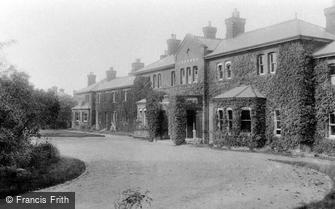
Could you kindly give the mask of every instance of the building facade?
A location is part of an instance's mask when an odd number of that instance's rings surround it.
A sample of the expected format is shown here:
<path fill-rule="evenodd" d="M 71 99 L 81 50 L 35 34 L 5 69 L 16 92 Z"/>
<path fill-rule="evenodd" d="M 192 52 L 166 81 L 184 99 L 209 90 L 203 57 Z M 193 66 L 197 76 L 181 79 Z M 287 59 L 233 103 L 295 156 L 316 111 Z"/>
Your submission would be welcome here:
<path fill-rule="evenodd" d="M 173 99 L 182 97 L 185 104 L 185 126 L 181 128 L 185 131 L 184 138 L 189 139 L 200 139 L 205 143 L 227 143 L 240 146 L 260 146 L 273 143 L 281 143 L 283 147 L 296 147 L 302 145 L 310 146 L 317 141 L 321 141 L 335 138 L 334 90 L 335 80 L 335 6 L 325 9 L 326 27 L 317 26 L 296 18 L 288 21 L 252 31 L 245 32 L 246 19 L 242 18 L 236 9 L 231 16 L 225 20 L 226 28 L 226 36 L 223 40 L 216 37 L 216 28 L 209 24 L 203 28 L 203 36 L 196 36 L 188 33 L 181 42 L 174 34 L 167 41 L 167 51 L 155 62 L 145 66 L 138 61 L 130 74 L 134 77 L 149 77 L 154 90 L 166 93 L 161 107 L 169 123 L 169 128 L 164 135 L 170 136 L 173 131 L 169 117 L 169 104 L 173 104 Z M 127 82 L 122 81 L 123 85 L 117 87 L 118 80 L 109 80 L 105 87 L 93 85 L 87 89 L 76 94 L 88 96 L 96 101 L 87 100 L 74 109 L 74 125 L 80 114 L 85 114 L 82 118 L 86 119 L 86 111 L 89 116 L 87 120 L 98 129 L 114 129 L 113 121 L 115 117 L 114 97 L 123 100 L 125 93 L 129 91 L 134 79 L 129 76 Z M 136 113 L 127 119 L 122 119 L 129 128 L 125 131 L 134 131 L 134 126 L 129 125 L 129 118 L 137 118 L 141 127 L 147 127 L 145 100 L 131 102 L 137 106 Z"/>

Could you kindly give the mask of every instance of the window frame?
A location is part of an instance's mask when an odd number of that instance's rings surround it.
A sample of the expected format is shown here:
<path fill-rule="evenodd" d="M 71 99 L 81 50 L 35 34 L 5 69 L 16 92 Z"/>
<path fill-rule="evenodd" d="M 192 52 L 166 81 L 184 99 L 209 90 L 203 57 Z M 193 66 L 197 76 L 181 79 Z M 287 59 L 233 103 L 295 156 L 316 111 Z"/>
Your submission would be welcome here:
<path fill-rule="evenodd" d="M 170 77 L 171 81 L 171 83 L 170 81 L 171 86 L 175 86 L 176 82 L 176 77 L 174 69 L 173 71 L 171 71 Z"/>
<path fill-rule="evenodd" d="M 232 65 L 231 61 L 226 61 L 225 64 L 225 69 L 224 67 L 225 70 L 226 76 L 227 74 L 226 79 L 232 79 L 232 74 L 231 63 Z M 229 69 L 227 67 L 229 64 Z M 228 75 L 228 70 L 229 70 L 229 74 Z"/>
<path fill-rule="evenodd" d="M 277 53 L 275 52 L 271 52 L 269 53 L 268 54 L 268 61 L 269 73 L 271 74 L 275 74 L 277 69 Z"/>
<path fill-rule="evenodd" d="M 280 109 L 275 109 L 274 112 L 274 134 L 275 136 L 279 136 L 283 135 L 280 133 L 282 133 L 281 122 L 281 114 Z M 280 128 L 278 128 L 278 121 L 280 124 Z M 279 116 L 277 114 L 277 112 L 279 112 Z M 280 132 L 278 135 L 278 131 Z M 278 118 L 278 116 L 279 117 L 279 121 Z"/>
<path fill-rule="evenodd" d="M 185 70 L 186 69 L 182 68 L 180 70 L 180 84 L 182 85 L 186 84 L 186 75 Z"/>
<path fill-rule="evenodd" d="M 82 112 L 82 121 L 84 122 L 88 122 L 88 113 L 86 112 Z"/>
<path fill-rule="evenodd" d="M 217 116 L 216 119 L 217 117 L 217 130 L 222 131 L 223 131 L 224 127 L 224 118 L 225 120 L 224 115 L 225 115 L 224 113 L 224 109 L 222 108 L 217 108 L 216 112 Z M 222 112 L 222 118 L 220 118 L 220 112 Z"/>
<path fill-rule="evenodd" d="M 127 98 L 128 90 L 124 90 L 124 102 L 127 102 Z"/>
<path fill-rule="evenodd" d="M 198 66 L 193 66 L 192 71 L 192 83 L 198 83 L 198 74 L 199 76 L 198 72 L 199 74 L 198 70 Z"/>
<path fill-rule="evenodd" d="M 157 88 L 161 88 L 161 75 L 162 74 L 158 73 L 157 78 Z"/>
<path fill-rule="evenodd" d="M 75 121 L 79 122 L 80 120 L 80 113 L 79 112 L 75 112 Z"/>
<path fill-rule="evenodd" d="M 217 66 L 217 79 L 220 81 L 224 79 L 224 71 L 222 63 L 218 63 Z M 222 78 L 221 76 L 222 74 Z"/>
<path fill-rule="evenodd" d="M 335 129 L 335 112 L 331 113 L 329 113 L 329 117 L 328 128 L 329 132 L 328 130 L 328 135 L 330 139 L 335 139 L 335 130 L 333 135 L 332 133 L 332 127 L 334 127 Z M 334 123 L 332 123 L 331 119 L 331 115 L 333 115 L 334 119 Z"/>
<path fill-rule="evenodd" d="M 233 130 L 233 122 L 234 120 L 233 109 L 229 107 L 229 108 L 226 109 L 226 115 L 227 125 L 227 129 L 228 133 L 231 133 Z M 231 110 L 231 118 L 228 116 L 230 116 L 229 113 Z"/>
<path fill-rule="evenodd" d="M 251 108 L 247 107 L 245 107 L 241 109 L 240 118 L 240 129 L 241 133 L 250 134 L 252 133 L 252 121 Z M 250 122 L 250 131 L 246 132 L 247 131 L 242 130 L 242 123 L 245 122 Z M 250 120 L 248 119 L 247 121 L 246 119 L 242 120 L 242 112 L 244 111 L 249 111 Z"/>
<path fill-rule="evenodd" d="M 193 79 L 192 76 L 192 71 L 191 67 L 186 67 L 186 84 L 192 84 Z"/>
<path fill-rule="evenodd" d="M 257 71 L 258 75 L 265 75 L 265 67 L 264 62 L 265 56 L 264 54 L 260 54 L 258 55 L 257 56 Z M 261 74 L 261 68 L 263 72 Z M 260 59 L 261 58 L 263 59 Z"/>
<path fill-rule="evenodd" d="M 112 103 L 116 103 L 116 92 L 114 91 L 112 91 Z"/>
<path fill-rule="evenodd" d="M 335 86 L 335 64 L 331 64 L 327 67 L 329 67 L 329 72 L 330 80 L 330 84 L 333 86 Z"/>
<path fill-rule="evenodd" d="M 153 88 L 156 88 L 156 77 L 157 77 L 155 73 L 153 76 Z"/>

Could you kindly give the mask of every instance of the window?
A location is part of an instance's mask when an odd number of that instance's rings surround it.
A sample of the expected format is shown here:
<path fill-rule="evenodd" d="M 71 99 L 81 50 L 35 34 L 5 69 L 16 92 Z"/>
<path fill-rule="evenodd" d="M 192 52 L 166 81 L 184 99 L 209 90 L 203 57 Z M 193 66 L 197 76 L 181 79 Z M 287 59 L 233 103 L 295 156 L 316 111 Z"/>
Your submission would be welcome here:
<path fill-rule="evenodd" d="M 225 68 L 227 79 L 231 79 L 232 76 L 231 63 L 232 62 L 228 61 L 225 63 Z"/>
<path fill-rule="evenodd" d="M 217 74 L 218 80 L 223 80 L 224 76 L 223 67 L 222 69 L 222 64 L 221 63 L 217 65 Z"/>
<path fill-rule="evenodd" d="M 223 130 L 224 118 L 224 113 L 223 109 L 218 109 L 217 112 L 217 122 L 218 130 L 222 130 L 221 131 Z"/>
<path fill-rule="evenodd" d="M 264 55 L 262 54 L 260 55 L 258 55 L 257 60 L 257 66 L 258 74 L 260 75 L 264 75 L 265 71 L 264 70 Z"/>
<path fill-rule="evenodd" d="M 99 92 L 97 95 L 97 103 L 100 104 L 100 98 L 101 96 Z"/>
<path fill-rule="evenodd" d="M 114 92 L 116 91 L 112 92 L 112 102 L 115 103 L 116 101 L 116 92 Z"/>
<path fill-rule="evenodd" d="M 251 118 L 250 109 L 242 109 L 241 114 L 241 132 L 248 133 L 252 132 L 251 131 Z"/>
<path fill-rule="evenodd" d="M 175 76 L 175 71 L 171 71 L 171 86 L 175 86 L 176 82 L 175 84 L 176 77 Z"/>
<path fill-rule="evenodd" d="M 275 110 L 274 113 L 274 131 L 275 133 L 273 134 L 277 135 L 281 135 L 281 119 L 280 112 L 279 110 Z"/>
<path fill-rule="evenodd" d="M 143 112 L 143 124 L 146 125 L 147 125 L 146 122 L 147 124 L 146 119 L 146 109 L 144 109 Z"/>
<path fill-rule="evenodd" d="M 79 121 L 80 119 L 80 117 L 79 112 L 75 112 L 75 121 Z"/>
<path fill-rule="evenodd" d="M 88 103 L 89 103 L 89 95 L 85 95 L 85 102 Z"/>
<path fill-rule="evenodd" d="M 157 82 L 157 88 L 160 88 L 161 86 L 161 75 L 159 72 Z"/>
<path fill-rule="evenodd" d="M 127 101 L 127 96 L 128 90 L 124 90 L 124 101 Z"/>
<path fill-rule="evenodd" d="M 156 74 L 154 74 L 153 77 L 153 88 L 156 88 Z"/>
<path fill-rule="evenodd" d="M 228 132 L 231 132 L 233 128 L 233 112 L 231 108 L 228 108 L 227 111 L 227 121 L 228 125 L 227 129 L 228 127 Z"/>
<path fill-rule="evenodd" d="M 115 124 L 117 120 L 117 112 L 115 110 L 113 113 L 113 123 Z"/>
<path fill-rule="evenodd" d="M 335 113 L 331 113 L 330 115 L 329 113 L 329 137 L 331 138 L 335 138 Z"/>
<path fill-rule="evenodd" d="M 195 83 L 199 82 L 198 81 L 198 67 L 197 66 L 193 66 L 193 74 L 192 78 L 193 78 L 192 82 Z"/>
<path fill-rule="evenodd" d="M 83 122 L 87 122 L 88 120 L 88 114 L 85 112 L 82 113 L 82 118 Z"/>
<path fill-rule="evenodd" d="M 183 67 L 180 71 L 180 84 L 186 84 L 186 77 L 184 68 Z"/>
<path fill-rule="evenodd" d="M 275 73 L 277 68 L 277 57 L 276 53 L 272 52 L 268 54 L 269 70 L 270 73 Z"/>
<path fill-rule="evenodd" d="M 335 65 L 331 65 L 329 66 L 330 68 L 330 74 L 331 84 L 334 85 L 335 85 Z"/>
<path fill-rule="evenodd" d="M 187 84 L 192 84 L 192 72 L 190 67 L 187 67 L 187 75 L 186 80 Z"/>

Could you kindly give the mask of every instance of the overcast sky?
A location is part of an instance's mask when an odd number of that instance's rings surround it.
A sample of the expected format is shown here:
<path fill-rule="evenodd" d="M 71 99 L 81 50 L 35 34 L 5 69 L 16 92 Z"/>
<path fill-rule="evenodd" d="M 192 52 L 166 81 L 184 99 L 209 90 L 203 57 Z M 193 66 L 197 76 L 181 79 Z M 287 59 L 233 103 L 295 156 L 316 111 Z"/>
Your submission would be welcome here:
<path fill-rule="evenodd" d="M 240 11 L 241 17 L 246 18 L 246 31 L 293 19 L 297 12 L 298 18 L 322 26 L 326 25 L 323 9 L 332 5 L 332 0 L 28 0 L 0 0 L 0 41 L 15 39 L 17 43 L 5 49 L 5 54 L 10 63 L 16 65 L 20 70 L 28 73 L 31 77 L 31 81 L 36 87 L 47 89 L 54 85 L 64 89 L 71 94 L 73 90 L 82 88 L 87 85 L 87 73 L 94 72 L 97 76 L 97 80 L 103 79 L 108 68 L 113 66 L 119 76 L 126 76 L 131 68 L 131 64 L 136 58 L 140 58 L 146 64 L 156 61 L 166 48 L 166 41 L 172 33 L 177 34 L 177 38 L 181 39 L 188 33 L 202 36 L 202 28 L 209 21 L 218 28 L 217 37 L 225 37 L 225 27 L 224 20 L 231 15 L 234 7 Z"/>

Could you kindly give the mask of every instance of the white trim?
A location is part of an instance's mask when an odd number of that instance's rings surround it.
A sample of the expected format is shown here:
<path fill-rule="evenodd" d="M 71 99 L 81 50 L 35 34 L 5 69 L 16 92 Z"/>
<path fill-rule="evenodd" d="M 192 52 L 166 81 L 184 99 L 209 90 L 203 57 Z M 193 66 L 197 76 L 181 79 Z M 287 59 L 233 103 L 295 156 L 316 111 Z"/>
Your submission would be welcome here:
<path fill-rule="evenodd" d="M 277 126 L 277 122 L 279 121 L 281 123 L 282 119 L 281 121 L 281 114 L 280 109 L 275 109 L 274 112 L 274 135 L 277 136 L 282 136 L 282 131 L 281 126 L 279 129 Z M 279 120 L 278 120 L 277 116 L 276 111 L 280 112 L 279 113 L 280 120 Z M 277 134 L 278 129 L 280 131 L 280 134 Z"/>

